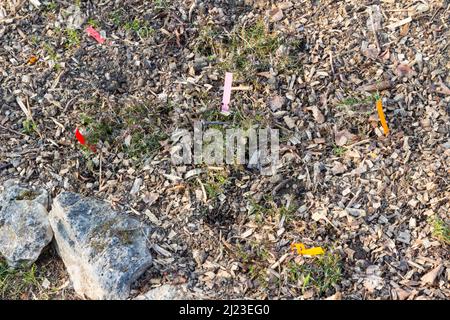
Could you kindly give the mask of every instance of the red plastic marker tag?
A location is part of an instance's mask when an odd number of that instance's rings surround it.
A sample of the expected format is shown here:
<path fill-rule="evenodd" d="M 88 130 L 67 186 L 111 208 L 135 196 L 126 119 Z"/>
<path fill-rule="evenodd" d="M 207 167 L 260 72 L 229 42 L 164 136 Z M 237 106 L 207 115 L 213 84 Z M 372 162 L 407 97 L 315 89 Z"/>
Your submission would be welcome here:
<path fill-rule="evenodd" d="M 84 145 L 86 144 L 84 136 L 82 135 L 78 128 L 76 128 L 75 134 L 76 138 L 80 143 L 80 144 Z"/>
<path fill-rule="evenodd" d="M 96 147 L 93 145 L 87 144 L 85 139 L 84 137 L 81 133 L 78 128 L 76 128 L 75 135 L 76 138 L 80 143 L 81 144 L 86 146 L 89 147 L 90 150 L 95 153 L 96 151 Z"/>
<path fill-rule="evenodd" d="M 88 26 L 85 31 L 99 43 L 102 44 L 106 41 L 100 34 L 100 33 L 95 30 L 92 26 Z"/>

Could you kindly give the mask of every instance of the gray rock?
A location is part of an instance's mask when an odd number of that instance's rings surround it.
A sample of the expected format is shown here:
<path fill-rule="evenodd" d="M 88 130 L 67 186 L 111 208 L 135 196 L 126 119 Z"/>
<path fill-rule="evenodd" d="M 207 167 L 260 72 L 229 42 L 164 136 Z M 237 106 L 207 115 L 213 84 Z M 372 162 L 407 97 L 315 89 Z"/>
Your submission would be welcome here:
<path fill-rule="evenodd" d="M 137 194 L 138 193 L 143 181 L 142 178 L 136 178 L 134 182 L 131 191 L 130 189 L 130 194 L 133 195 Z"/>
<path fill-rule="evenodd" d="M 133 300 L 191 300 L 203 298 L 198 294 L 196 294 L 188 290 L 186 285 L 176 285 L 166 284 L 159 287 L 151 289 L 148 292 L 137 297 Z"/>
<path fill-rule="evenodd" d="M 410 231 L 402 231 L 404 232 L 399 232 L 397 236 L 397 241 L 407 244 L 409 244 L 411 240 L 411 236 L 409 232 Z"/>
<path fill-rule="evenodd" d="M 76 292 L 83 297 L 93 299 L 125 299 L 129 296 L 131 284 L 151 265 L 152 259 L 146 244 L 148 227 L 142 226 L 139 221 L 131 218 L 123 213 L 116 212 L 105 202 L 90 198 L 84 198 L 75 193 L 63 192 L 54 199 L 53 207 L 49 215 L 51 225 L 54 230 L 58 251 L 66 267 Z"/>
<path fill-rule="evenodd" d="M 362 217 L 366 216 L 366 214 L 365 210 L 352 208 L 346 208 L 347 213 L 355 217 Z"/>
<path fill-rule="evenodd" d="M 53 233 L 48 220 L 48 194 L 46 190 L 42 189 L 34 189 L 24 186 L 19 185 L 16 181 L 8 180 L 4 186 L 5 188 L 0 197 L 0 253 L 6 260 L 9 266 L 14 267 L 31 264 L 37 260 L 41 252 L 51 241 L 53 237 Z"/>

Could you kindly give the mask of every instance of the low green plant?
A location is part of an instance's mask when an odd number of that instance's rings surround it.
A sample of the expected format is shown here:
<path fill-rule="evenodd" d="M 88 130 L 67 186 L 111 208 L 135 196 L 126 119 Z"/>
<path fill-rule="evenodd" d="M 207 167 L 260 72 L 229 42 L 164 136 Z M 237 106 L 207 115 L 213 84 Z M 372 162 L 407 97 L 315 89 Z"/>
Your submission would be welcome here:
<path fill-rule="evenodd" d="M 35 122 L 31 119 L 27 119 L 22 122 L 23 130 L 22 128 L 23 133 L 30 135 L 36 132 L 37 132 L 37 126 Z"/>
<path fill-rule="evenodd" d="M 46 11 L 54 11 L 56 10 L 58 6 L 56 2 L 54 1 L 52 1 L 48 3 L 45 8 Z"/>
<path fill-rule="evenodd" d="M 123 147 L 125 152 L 130 158 L 137 160 L 142 159 L 146 157 L 152 156 L 161 148 L 160 141 L 167 139 L 167 135 L 165 133 L 158 131 L 147 133 L 141 130 L 132 133 L 130 144 L 131 145 Z"/>
<path fill-rule="evenodd" d="M 295 283 L 300 282 L 302 292 L 312 288 L 316 290 L 321 295 L 333 288 L 333 286 L 339 283 L 342 277 L 340 258 L 337 254 L 329 253 L 325 253 L 324 255 L 318 256 L 304 262 L 306 263 L 300 265 L 294 262 L 290 262 L 288 268 L 288 279 Z"/>
<path fill-rule="evenodd" d="M 154 0 L 154 7 L 156 11 L 161 11 L 166 10 L 169 6 L 169 2 L 166 0 Z"/>
<path fill-rule="evenodd" d="M 149 24 L 147 21 L 143 21 L 136 18 L 131 21 L 125 23 L 124 28 L 125 30 L 130 31 L 134 31 L 139 37 L 143 38 L 147 38 L 152 35 L 154 34 L 154 30 Z"/>
<path fill-rule="evenodd" d="M 122 9 L 118 9 L 110 13 L 109 16 L 110 21 L 115 25 L 113 26 L 119 27 L 122 25 L 124 18 L 124 13 Z"/>
<path fill-rule="evenodd" d="M 65 42 L 66 48 L 70 48 L 78 46 L 80 43 L 80 37 L 78 31 L 75 29 L 67 29 L 65 30 L 66 40 L 66 44 Z"/>
<path fill-rule="evenodd" d="M 87 24 L 93 27 L 94 28 L 99 28 L 100 24 L 99 21 L 92 18 L 89 18 L 87 22 Z"/>
<path fill-rule="evenodd" d="M 433 237 L 446 244 L 450 244 L 450 228 L 448 224 L 443 220 L 438 217 L 433 217 L 429 219 L 429 223 L 431 224 L 432 228 L 432 233 Z"/>
<path fill-rule="evenodd" d="M 333 152 L 336 156 L 340 157 L 345 154 L 346 149 L 340 146 L 336 146 L 336 144 L 333 148 Z"/>
<path fill-rule="evenodd" d="M 215 198 L 224 191 L 224 188 L 227 182 L 228 181 L 226 176 L 220 173 L 215 173 L 211 171 L 211 172 L 208 173 L 208 177 L 206 183 L 204 183 L 205 190 L 209 199 L 211 199 Z"/>
<path fill-rule="evenodd" d="M 29 267 L 23 266 L 15 269 L 11 268 L 7 265 L 6 261 L 0 258 L 0 299 L 22 299 L 24 294 L 27 294 L 34 290 L 40 290 L 40 283 L 42 283 L 43 278 L 38 274 L 37 270 L 37 266 L 34 264 Z"/>

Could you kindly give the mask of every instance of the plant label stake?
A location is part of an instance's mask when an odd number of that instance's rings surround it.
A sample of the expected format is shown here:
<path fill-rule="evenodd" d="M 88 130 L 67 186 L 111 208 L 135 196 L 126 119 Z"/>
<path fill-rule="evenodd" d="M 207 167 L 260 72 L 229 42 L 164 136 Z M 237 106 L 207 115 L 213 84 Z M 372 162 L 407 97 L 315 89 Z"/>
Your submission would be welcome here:
<path fill-rule="evenodd" d="M 221 112 L 226 115 L 230 114 L 229 113 L 229 105 L 231 97 L 231 88 L 232 86 L 233 74 L 228 72 L 225 75 L 225 81 L 224 88 L 222 105 Z"/>
<path fill-rule="evenodd" d="M 291 245 L 291 250 L 297 250 L 297 253 L 301 255 L 307 255 L 309 256 L 320 255 L 324 254 L 324 250 L 320 247 L 316 247 L 308 249 L 305 248 L 304 244 L 300 243 L 294 243 L 292 244 Z"/>
<path fill-rule="evenodd" d="M 383 111 L 382 102 L 381 98 L 376 101 L 376 106 L 380 120 L 381 123 L 384 131 L 384 134 L 387 136 L 389 133 L 389 129 L 386 120 L 385 115 Z"/>

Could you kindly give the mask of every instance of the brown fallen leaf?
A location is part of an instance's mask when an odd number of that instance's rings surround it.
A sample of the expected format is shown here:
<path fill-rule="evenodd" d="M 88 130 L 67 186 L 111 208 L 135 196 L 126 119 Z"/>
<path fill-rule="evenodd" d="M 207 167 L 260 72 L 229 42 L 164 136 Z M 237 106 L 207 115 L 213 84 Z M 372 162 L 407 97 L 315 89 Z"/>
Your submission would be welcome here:
<path fill-rule="evenodd" d="M 407 64 L 399 64 L 396 68 L 395 72 L 397 76 L 402 77 L 407 77 L 409 78 L 415 75 L 416 74 L 414 70 Z"/>
<path fill-rule="evenodd" d="M 442 82 L 441 82 L 439 87 L 436 87 L 434 91 L 441 94 L 450 95 L 450 89 Z"/>
<path fill-rule="evenodd" d="M 402 25 L 400 28 L 400 34 L 401 36 L 405 36 L 407 35 L 409 31 L 409 27 L 410 23 L 409 23 Z"/>
<path fill-rule="evenodd" d="M 341 174 L 347 171 L 347 167 L 341 163 L 336 161 L 335 161 L 332 168 L 331 167 L 331 172 L 335 175 Z"/>
<path fill-rule="evenodd" d="M 281 9 L 277 8 L 270 10 L 268 13 L 271 22 L 277 22 L 283 19 L 284 15 Z"/>
<path fill-rule="evenodd" d="M 406 290 L 404 290 L 400 288 L 396 288 L 395 290 L 397 294 L 399 300 L 406 300 L 411 294 L 412 293 Z"/>
<path fill-rule="evenodd" d="M 433 284 L 436 279 L 441 271 L 443 267 L 442 263 L 429 272 L 423 276 L 422 275 L 421 280 L 422 284 Z"/>
<path fill-rule="evenodd" d="M 365 56 L 371 59 L 376 60 L 379 55 L 379 51 L 376 47 L 372 46 L 369 46 L 368 48 L 362 51 Z"/>
<path fill-rule="evenodd" d="M 386 61 L 388 61 L 390 58 L 390 53 L 389 49 L 386 49 L 386 50 L 382 52 L 379 56 L 381 60 Z"/>
<path fill-rule="evenodd" d="M 313 116 L 317 123 L 321 124 L 325 122 L 325 118 L 321 111 L 319 110 L 317 106 L 313 106 L 307 109 L 313 112 Z"/>
<path fill-rule="evenodd" d="M 272 111 L 275 111 L 279 109 L 283 106 L 285 102 L 285 98 L 281 96 L 277 95 L 272 97 L 271 97 L 268 103 L 269 106 Z"/>
<path fill-rule="evenodd" d="M 342 293 L 340 292 L 336 292 L 336 293 L 326 298 L 325 300 L 342 300 Z"/>
<path fill-rule="evenodd" d="M 343 130 L 335 132 L 335 144 L 338 146 L 343 146 L 349 141 L 353 139 L 356 136 L 352 134 L 346 129 Z"/>
<path fill-rule="evenodd" d="M 380 91 L 388 89 L 392 87 L 393 83 L 389 80 L 386 80 L 372 84 L 360 86 L 361 87 L 357 88 L 357 91 L 366 92 Z"/>

